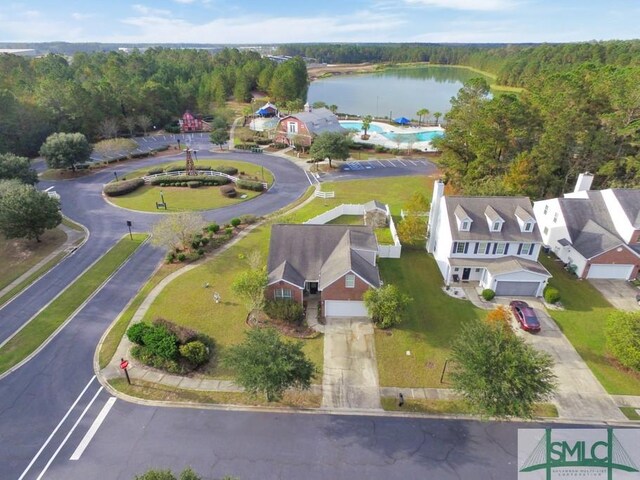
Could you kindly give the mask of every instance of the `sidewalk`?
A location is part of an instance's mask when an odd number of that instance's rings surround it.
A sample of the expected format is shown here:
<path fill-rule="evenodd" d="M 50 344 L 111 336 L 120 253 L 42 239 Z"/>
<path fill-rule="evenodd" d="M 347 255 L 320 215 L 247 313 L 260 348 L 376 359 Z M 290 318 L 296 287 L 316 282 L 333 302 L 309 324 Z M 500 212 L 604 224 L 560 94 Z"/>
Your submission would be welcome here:
<path fill-rule="evenodd" d="M 0 297 L 2 297 L 16 287 L 22 283 L 57 256 L 66 251 L 70 254 L 76 248 L 74 244 L 82 237 L 87 235 L 86 233 L 75 230 L 61 223 L 58 228 L 64 231 L 67 237 L 64 243 L 57 249 L 36 264 L 23 274 L 1 290 L 0 291 Z M 47 272 L 43 272 L 44 275 Z"/>

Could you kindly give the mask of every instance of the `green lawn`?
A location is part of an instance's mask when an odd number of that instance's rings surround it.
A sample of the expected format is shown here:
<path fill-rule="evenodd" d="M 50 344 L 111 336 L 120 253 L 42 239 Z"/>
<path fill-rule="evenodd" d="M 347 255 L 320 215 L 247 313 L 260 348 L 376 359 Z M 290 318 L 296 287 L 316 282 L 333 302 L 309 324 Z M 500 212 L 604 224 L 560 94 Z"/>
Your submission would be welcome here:
<path fill-rule="evenodd" d="M 0 373 L 3 373 L 21 361 L 34 351 L 89 297 L 141 244 L 148 236 L 144 234 L 134 234 L 132 241 L 128 236 L 124 237 L 96 263 L 80 277 L 63 293 L 41 312 L 4 346 L 0 350 Z"/>
<path fill-rule="evenodd" d="M 381 397 L 382 408 L 387 411 L 400 411 L 416 413 L 424 413 L 436 415 L 441 415 L 470 414 L 475 413 L 464 400 L 407 399 L 401 408 L 398 404 L 398 399 L 394 397 Z M 558 411 L 554 404 L 546 403 L 540 403 L 533 406 L 533 417 L 554 418 L 558 418 Z"/>
<path fill-rule="evenodd" d="M 638 410 L 640 410 L 633 407 L 620 407 L 620 409 L 623 413 L 629 420 L 633 420 L 635 421 L 640 420 L 640 414 L 638 414 Z"/>
<path fill-rule="evenodd" d="M 379 264 L 383 282 L 394 284 L 414 299 L 408 310 L 407 320 L 389 331 L 375 330 L 375 340 L 380 386 L 449 388 L 451 385 L 439 383 L 445 362 L 449 356 L 451 342 L 459 331 L 462 323 L 475 318 L 482 318 L 486 313 L 476 308 L 470 302 L 450 297 L 441 290 L 442 278 L 434 259 L 423 250 L 403 249 L 401 259 L 380 259 Z"/>
<path fill-rule="evenodd" d="M 578 280 L 563 269 L 562 264 L 542 254 L 540 260 L 553 276 L 549 283 L 560 291 L 562 304 L 566 307 L 564 311 L 556 310 L 548 310 L 549 315 L 553 318 L 604 387 L 610 394 L 640 395 L 640 375 L 632 373 L 617 366 L 608 356 L 604 331 L 604 326 L 608 315 L 616 310 L 603 297 L 598 290 L 585 280 Z"/>
<path fill-rule="evenodd" d="M 380 245 L 393 245 L 394 243 L 390 228 L 388 226 L 383 228 L 376 228 L 375 233 L 377 240 Z"/>
<path fill-rule="evenodd" d="M 363 225 L 363 217 L 360 215 L 342 215 L 326 223 L 328 224 L 349 225 Z"/>

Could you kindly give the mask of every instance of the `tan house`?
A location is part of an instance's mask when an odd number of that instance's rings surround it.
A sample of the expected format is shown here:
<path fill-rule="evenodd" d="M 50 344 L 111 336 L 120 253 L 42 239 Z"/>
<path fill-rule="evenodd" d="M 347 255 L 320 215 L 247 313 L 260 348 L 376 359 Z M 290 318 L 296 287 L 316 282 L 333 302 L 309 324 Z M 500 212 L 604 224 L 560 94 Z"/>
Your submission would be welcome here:
<path fill-rule="evenodd" d="M 266 291 L 266 299 L 287 299 L 302 303 L 305 297 L 319 295 L 325 316 L 367 316 L 367 311 L 362 300 L 363 295 L 368 289 L 380 287 L 380 279 L 376 259 L 378 248 L 376 237 L 371 227 L 344 225 L 277 224 L 272 226 L 268 262 L 268 285 Z"/>
<path fill-rule="evenodd" d="M 347 131 L 340 124 L 336 115 L 326 108 L 314 109 L 306 103 L 304 111 L 281 118 L 277 124 L 275 136 L 275 142 L 293 145 L 296 137 L 300 139 L 300 143 L 305 146 L 310 146 L 317 135 L 326 132 L 335 132 L 346 133 Z"/>

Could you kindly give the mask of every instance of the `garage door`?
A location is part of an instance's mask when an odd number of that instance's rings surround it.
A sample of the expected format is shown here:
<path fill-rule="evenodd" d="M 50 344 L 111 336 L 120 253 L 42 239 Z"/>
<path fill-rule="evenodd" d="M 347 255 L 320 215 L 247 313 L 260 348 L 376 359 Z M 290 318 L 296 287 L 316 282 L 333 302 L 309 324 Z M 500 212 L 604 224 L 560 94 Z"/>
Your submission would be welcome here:
<path fill-rule="evenodd" d="M 495 293 L 499 296 L 536 296 L 540 283 L 538 282 L 525 282 L 503 281 L 498 281 L 496 287 Z"/>
<path fill-rule="evenodd" d="M 325 303 L 325 309 L 324 316 L 343 317 L 365 317 L 369 315 L 363 301 L 333 301 L 327 300 Z"/>
<path fill-rule="evenodd" d="M 587 276 L 587 278 L 594 279 L 619 279 L 628 280 L 635 265 L 609 265 L 597 264 L 590 266 Z"/>

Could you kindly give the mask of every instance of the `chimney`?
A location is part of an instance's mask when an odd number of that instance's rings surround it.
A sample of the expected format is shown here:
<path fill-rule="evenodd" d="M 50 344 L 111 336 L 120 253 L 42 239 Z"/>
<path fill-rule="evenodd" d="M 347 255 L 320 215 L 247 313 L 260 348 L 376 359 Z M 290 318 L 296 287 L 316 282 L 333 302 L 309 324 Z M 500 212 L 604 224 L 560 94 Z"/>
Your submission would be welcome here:
<path fill-rule="evenodd" d="M 304 107 L 304 111 L 307 112 L 312 112 L 312 108 L 310 104 L 308 103 L 309 102 L 305 103 Z"/>
<path fill-rule="evenodd" d="M 591 175 L 588 171 L 584 173 L 580 173 L 578 177 L 574 191 L 574 193 L 584 191 L 589 191 L 591 187 L 594 177 L 592 173 Z"/>
<path fill-rule="evenodd" d="M 429 214 L 428 227 L 428 236 L 426 248 L 429 253 L 433 253 L 433 249 L 436 241 L 436 232 L 439 221 L 439 216 L 440 202 L 444 194 L 444 188 L 445 184 L 440 180 L 436 180 L 434 184 L 432 200 Z"/>

